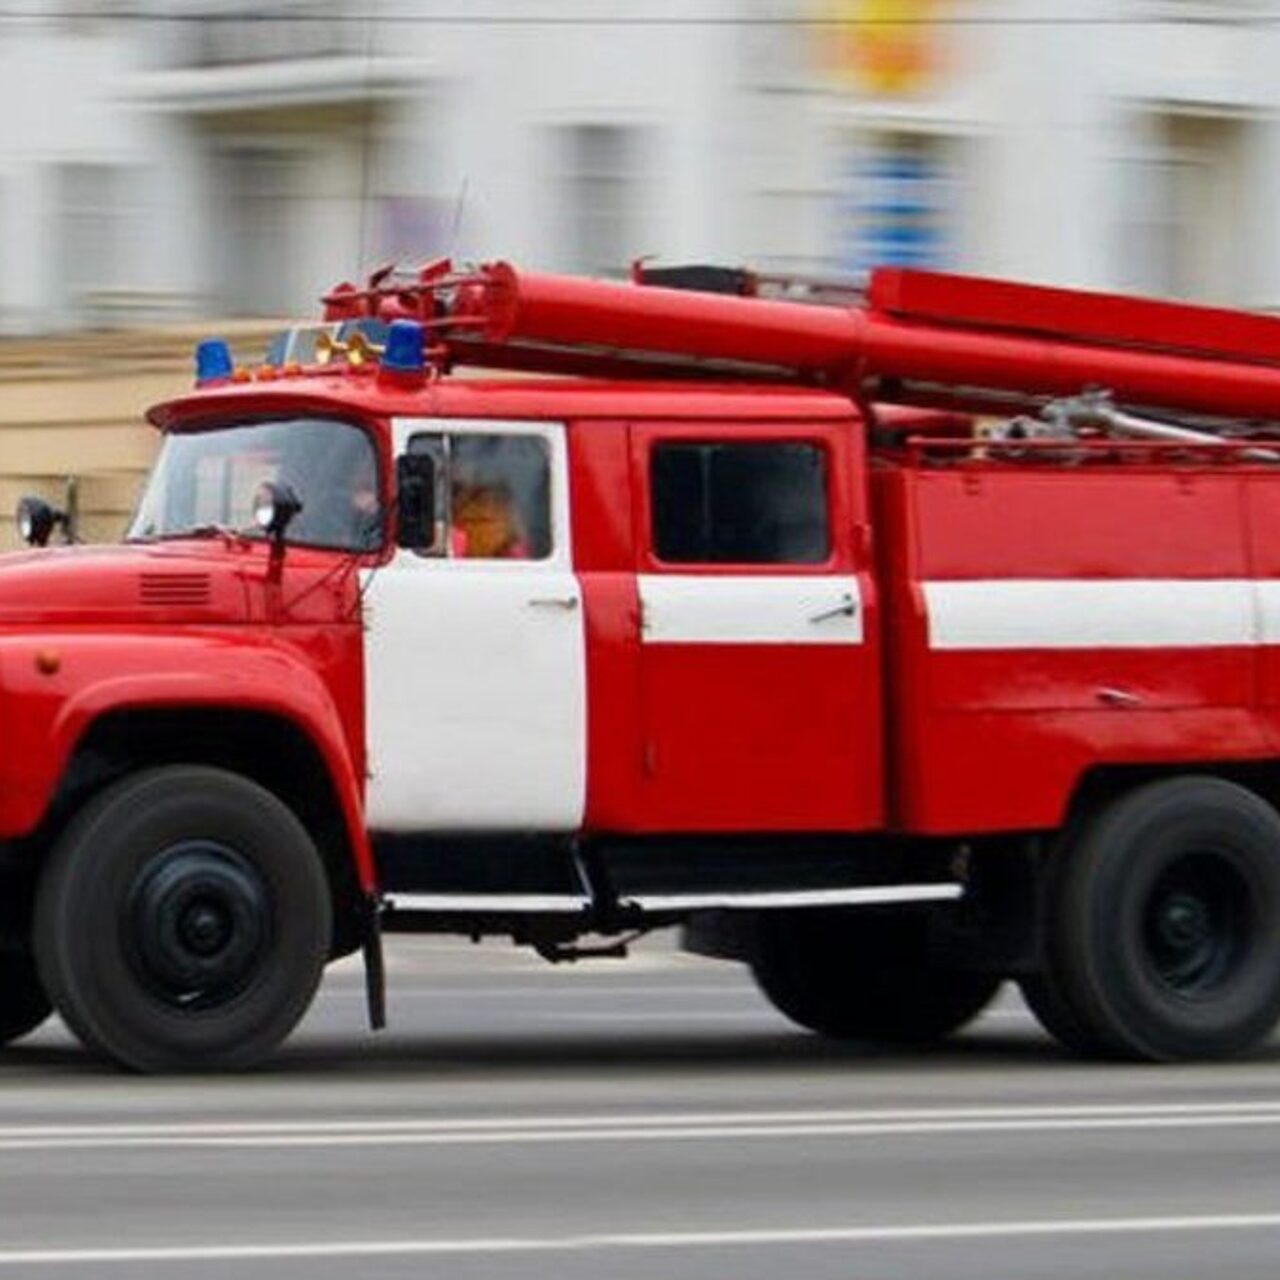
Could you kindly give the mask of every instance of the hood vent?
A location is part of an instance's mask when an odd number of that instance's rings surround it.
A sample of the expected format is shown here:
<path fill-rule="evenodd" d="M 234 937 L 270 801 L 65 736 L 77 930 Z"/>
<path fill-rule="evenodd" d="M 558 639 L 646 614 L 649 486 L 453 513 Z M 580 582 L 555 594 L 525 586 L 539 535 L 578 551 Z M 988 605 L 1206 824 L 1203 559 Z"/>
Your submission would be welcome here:
<path fill-rule="evenodd" d="M 143 605 L 160 606 L 195 606 L 208 604 L 211 596 L 211 580 L 209 574 L 202 572 L 145 572 L 140 575 L 140 598 Z"/>

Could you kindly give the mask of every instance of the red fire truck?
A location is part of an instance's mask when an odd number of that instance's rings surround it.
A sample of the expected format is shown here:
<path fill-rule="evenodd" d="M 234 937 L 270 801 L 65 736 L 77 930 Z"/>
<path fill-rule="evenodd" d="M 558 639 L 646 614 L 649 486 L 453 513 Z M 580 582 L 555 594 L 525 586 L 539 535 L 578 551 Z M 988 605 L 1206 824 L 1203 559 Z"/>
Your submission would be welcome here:
<path fill-rule="evenodd" d="M 32 550 L 0 560 L 0 921 L 0 1038 L 18 1038 L 56 1009 L 86 1046 L 136 1070 L 244 1067 L 276 1047 L 308 1007 L 326 961 L 363 948 L 373 1024 L 383 1020 L 382 934 L 391 930 L 510 936 L 554 961 L 621 953 L 632 933 L 683 924 L 688 947 L 746 962 L 779 1010 L 825 1036 L 916 1042 L 944 1036 L 974 1017 L 1008 977 L 1052 1034 L 1078 1052 L 1161 1060 L 1224 1055 L 1258 1044 L 1280 1012 L 1280 318 L 901 270 L 876 272 L 865 294 L 712 268 L 639 269 L 627 284 L 436 264 L 332 291 L 321 323 L 283 335 L 260 368 L 235 367 L 224 342 L 200 344 L 194 392 L 150 411 L 164 447 L 123 544 L 43 547 L 65 516 L 31 499 L 18 512 Z"/>

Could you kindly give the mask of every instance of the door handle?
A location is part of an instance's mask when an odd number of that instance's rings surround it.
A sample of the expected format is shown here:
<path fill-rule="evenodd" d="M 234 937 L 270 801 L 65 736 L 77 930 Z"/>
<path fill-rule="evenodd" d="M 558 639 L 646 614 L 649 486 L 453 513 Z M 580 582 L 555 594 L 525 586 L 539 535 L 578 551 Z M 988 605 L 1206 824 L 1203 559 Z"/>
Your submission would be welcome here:
<path fill-rule="evenodd" d="M 538 597 L 532 598 L 528 601 L 529 607 L 540 608 L 552 608 L 570 611 L 577 609 L 579 602 L 577 596 L 570 595 L 561 597 Z"/>
<path fill-rule="evenodd" d="M 1113 707 L 1134 707 L 1143 705 L 1144 700 L 1141 696 L 1120 688 L 1110 687 L 1099 687 L 1095 693 L 1097 700 L 1105 705 Z"/>
<path fill-rule="evenodd" d="M 851 594 L 846 593 L 841 604 L 822 611 L 809 617 L 810 623 L 819 623 L 833 619 L 840 616 L 854 617 L 858 609 L 858 603 Z"/>

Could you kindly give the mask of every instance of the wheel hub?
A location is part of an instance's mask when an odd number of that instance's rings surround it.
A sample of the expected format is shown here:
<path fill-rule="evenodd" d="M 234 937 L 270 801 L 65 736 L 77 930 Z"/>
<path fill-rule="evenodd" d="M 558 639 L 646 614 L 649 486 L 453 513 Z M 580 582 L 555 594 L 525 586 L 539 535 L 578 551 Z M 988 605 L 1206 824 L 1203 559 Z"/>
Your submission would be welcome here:
<path fill-rule="evenodd" d="M 1186 893 L 1170 894 L 1158 911 L 1158 925 L 1163 941 L 1171 948 L 1191 949 L 1201 946 L 1212 939 L 1213 925 L 1209 908 L 1203 900 Z"/>
<path fill-rule="evenodd" d="M 140 873 L 130 896 L 127 920 L 137 966 L 148 983 L 164 1000 L 184 1008 L 209 1008 L 223 1004 L 244 989 L 257 971 L 270 939 L 270 894 L 258 870 L 232 849 L 213 842 L 194 841 L 171 846 L 149 861 Z"/>
<path fill-rule="evenodd" d="M 179 921 L 179 933 L 182 941 L 192 952 L 205 957 L 214 955 L 225 947 L 230 940 L 234 926 L 232 919 L 221 903 L 214 901 L 203 901 L 195 904 L 185 910 Z"/>
<path fill-rule="evenodd" d="M 1148 959 L 1157 979 L 1181 995 L 1196 997 L 1219 988 L 1232 977 L 1250 947 L 1254 929 L 1247 884 L 1236 867 L 1227 857 L 1198 852 L 1176 860 L 1159 879 L 1150 896 L 1145 917 L 1144 937 Z"/>

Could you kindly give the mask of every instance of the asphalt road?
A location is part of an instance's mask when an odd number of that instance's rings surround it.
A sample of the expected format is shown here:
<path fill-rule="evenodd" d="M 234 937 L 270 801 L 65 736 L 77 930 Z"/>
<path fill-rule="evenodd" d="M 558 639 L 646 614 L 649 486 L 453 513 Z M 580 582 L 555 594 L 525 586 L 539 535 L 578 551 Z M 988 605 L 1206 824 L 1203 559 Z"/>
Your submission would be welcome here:
<path fill-rule="evenodd" d="M 883 1278 L 1266 1277 L 1280 1276 L 1280 1045 L 1232 1065 L 1159 1068 L 1078 1064 L 1058 1052 L 1011 996 L 941 1052 L 905 1055 L 833 1047 L 788 1028 L 736 968 L 649 946 L 630 961 L 554 970 L 506 946 L 401 940 L 393 946 L 390 1031 L 374 1039 L 364 1029 L 358 974 L 347 966 L 331 975 L 309 1020 L 265 1071 L 233 1078 L 132 1079 L 88 1060 L 56 1024 L 0 1055 L 0 1280 L 9 1275 L 61 1277 L 459 1277 L 463 1280 L 692 1278 L 856 1280 Z"/>

